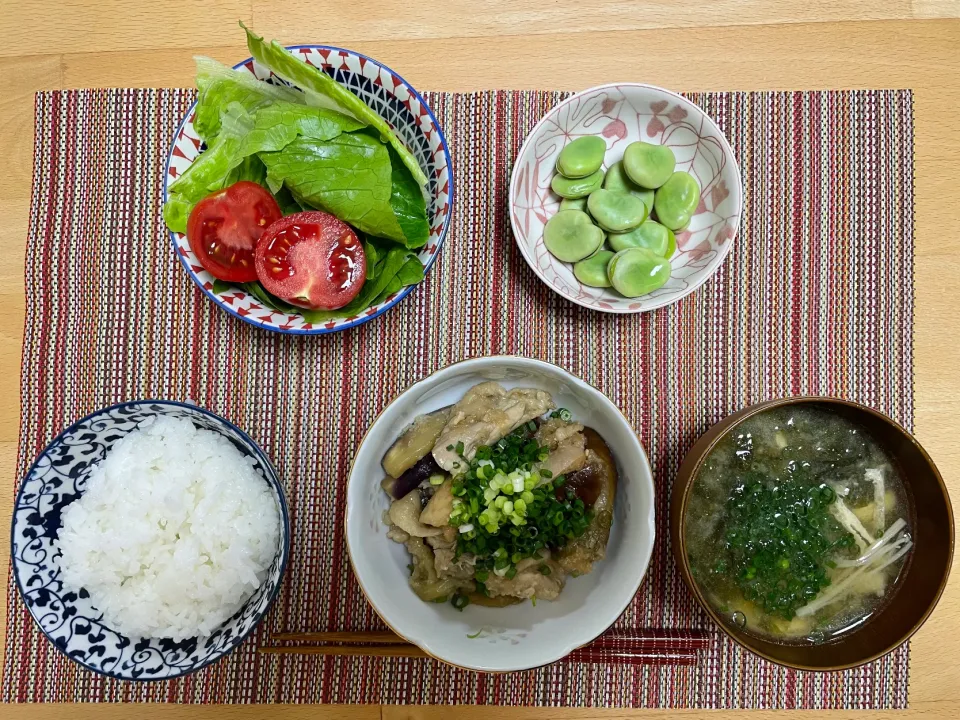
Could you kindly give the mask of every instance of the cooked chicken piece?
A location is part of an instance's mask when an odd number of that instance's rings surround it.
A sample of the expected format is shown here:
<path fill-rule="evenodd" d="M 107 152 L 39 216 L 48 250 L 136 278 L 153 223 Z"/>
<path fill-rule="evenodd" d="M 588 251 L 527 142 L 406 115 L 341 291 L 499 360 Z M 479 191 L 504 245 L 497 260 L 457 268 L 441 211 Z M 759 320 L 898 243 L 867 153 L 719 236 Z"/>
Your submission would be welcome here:
<path fill-rule="evenodd" d="M 472 580 L 474 576 L 476 557 L 472 555 L 462 555 L 458 558 L 455 557 L 456 544 L 458 532 L 455 528 L 447 526 L 440 535 L 427 538 L 426 543 L 433 548 L 435 567 L 438 576 L 441 580 L 448 579 Z"/>
<path fill-rule="evenodd" d="M 439 579 L 451 578 L 465 580 L 472 580 L 474 576 L 476 556 L 463 554 L 459 558 L 455 558 L 455 550 L 447 548 L 434 549 L 435 565 Z"/>
<path fill-rule="evenodd" d="M 553 477 L 582 468 L 586 460 L 585 450 L 586 444 L 586 439 L 583 433 L 584 427 L 581 423 L 566 422 L 557 418 L 551 418 L 540 426 L 534 436 L 540 445 L 548 448 L 550 452 L 546 460 L 536 466 L 538 470 L 545 469 L 551 472 Z"/>
<path fill-rule="evenodd" d="M 511 580 L 491 572 L 485 584 L 488 593 L 494 597 L 503 595 L 527 599 L 534 597 L 538 599 L 553 600 L 559 595 L 563 587 L 565 578 L 562 567 L 547 557 L 542 559 L 528 558 L 520 561 L 517 565 L 517 573 Z M 541 572 L 541 568 L 549 568 L 548 576 Z"/>
<path fill-rule="evenodd" d="M 555 417 L 547 420 L 540 425 L 534 435 L 539 445 L 554 449 L 558 447 L 573 436 L 582 435 L 585 426 L 577 422 L 569 422 Z M 585 439 L 581 436 L 580 441 L 581 446 L 585 445 Z"/>
<path fill-rule="evenodd" d="M 450 472 L 466 468 L 467 461 L 473 458 L 478 447 L 485 445 L 491 445 L 523 423 L 540 416 L 555 406 L 549 393 L 531 388 L 518 388 L 508 391 L 496 382 L 485 382 L 472 387 L 451 410 L 450 416 L 433 449 L 433 456 L 439 466 Z M 463 447 L 462 455 L 456 451 L 461 442 Z"/>
<path fill-rule="evenodd" d="M 436 570 L 434 552 L 427 546 L 421 538 L 411 538 L 406 544 L 407 549 L 411 556 L 413 568 L 409 581 L 411 587 L 421 599 L 430 602 L 444 600 L 459 589 L 472 590 L 474 583 L 452 577 L 440 578 Z"/>
<path fill-rule="evenodd" d="M 452 484 L 451 480 L 446 480 L 437 490 L 429 500 L 419 518 L 421 524 L 444 528 L 448 526 L 453 504 Z"/>

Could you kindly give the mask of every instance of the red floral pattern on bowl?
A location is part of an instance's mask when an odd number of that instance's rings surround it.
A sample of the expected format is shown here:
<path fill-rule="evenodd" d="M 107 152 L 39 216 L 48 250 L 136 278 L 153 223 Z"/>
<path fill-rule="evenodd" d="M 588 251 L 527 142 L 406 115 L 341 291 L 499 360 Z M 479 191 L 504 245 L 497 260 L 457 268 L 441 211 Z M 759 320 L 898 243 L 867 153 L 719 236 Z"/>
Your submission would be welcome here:
<path fill-rule="evenodd" d="M 715 123 L 698 107 L 678 94 L 646 84 L 617 83 L 596 87 L 575 95 L 556 106 L 539 122 L 523 144 L 513 171 L 509 196 L 511 224 L 518 247 L 534 272 L 552 289 L 573 302 L 591 309 L 614 313 L 632 313 L 652 310 L 675 302 L 698 288 L 716 271 L 731 248 L 742 218 L 742 187 L 739 167 L 727 140 Z M 639 140 L 671 146 L 677 158 L 677 169 L 689 171 L 701 185 L 701 200 L 688 228 L 677 234 L 677 250 L 671 260 L 671 279 L 657 291 L 638 298 L 625 298 L 613 290 L 585 286 L 574 277 L 572 265 L 555 259 L 546 249 L 542 239 L 545 222 L 558 211 L 560 199 L 550 189 L 557 156 L 566 143 L 586 134 L 604 138 L 607 144 L 604 169 L 622 158 L 626 145 Z"/>

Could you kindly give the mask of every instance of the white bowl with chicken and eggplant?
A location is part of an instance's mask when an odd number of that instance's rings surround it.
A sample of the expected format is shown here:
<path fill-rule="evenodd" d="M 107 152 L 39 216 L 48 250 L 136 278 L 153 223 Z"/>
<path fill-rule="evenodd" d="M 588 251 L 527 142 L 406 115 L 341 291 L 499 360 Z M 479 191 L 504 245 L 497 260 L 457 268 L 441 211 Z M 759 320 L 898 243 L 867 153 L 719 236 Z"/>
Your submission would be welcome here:
<path fill-rule="evenodd" d="M 633 426 L 603 393 L 563 369 L 541 361 L 512 356 L 495 356 L 464 361 L 447 367 L 412 386 L 389 405 L 369 429 L 358 450 L 349 478 L 346 515 L 348 552 L 358 580 L 368 600 L 389 627 L 436 658 L 461 667 L 485 671 L 519 671 L 555 662 L 608 629 L 631 602 L 646 571 L 654 541 L 654 492 L 650 466 Z"/>

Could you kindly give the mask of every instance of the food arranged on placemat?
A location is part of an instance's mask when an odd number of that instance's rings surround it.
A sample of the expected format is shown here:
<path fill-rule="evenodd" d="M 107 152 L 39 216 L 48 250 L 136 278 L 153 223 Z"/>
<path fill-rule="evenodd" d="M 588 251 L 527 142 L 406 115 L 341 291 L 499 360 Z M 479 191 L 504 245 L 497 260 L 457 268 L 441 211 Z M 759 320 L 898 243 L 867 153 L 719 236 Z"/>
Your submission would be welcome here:
<path fill-rule="evenodd" d="M 684 171 L 675 171 L 676 159 L 670 147 L 638 141 L 628 144 L 621 160 L 612 164 L 605 173 L 602 168 L 606 152 L 606 140 L 596 136 L 581 136 L 568 144 L 559 152 L 550 188 L 562 198 L 559 211 L 547 221 L 543 231 L 544 245 L 553 256 L 564 262 L 573 263 L 574 276 L 585 285 L 601 288 L 612 287 L 624 297 L 638 297 L 657 290 L 669 280 L 671 272 L 670 259 L 676 249 L 675 232 L 687 226 L 700 201 L 700 187 L 692 175 Z"/>
<path fill-rule="evenodd" d="M 393 501 L 384 519 L 391 527 L 387 537 L 405 545 L 411 556 L 410 586 L 423 601 L 451 603 L 461 609 L 470 602 L 499 607 L 527 600 L 553 600 L 562 592 L 567 577 L 587 574 L 604 555 L 613 517 L 617 470 L 609 449 L 598 433 L 576 421 L 566 409 L 557 409 L 550 393 L 532 388 L 506 389 L 495 381 L 476 384 L 453 406 L 419 417 L 403 432 L 382 459 L 387 476 L 382 485 Z"/>
<path fill-rule="evenodd" d="M 210 430 L 196 428 L 190 421 L 161 415 L 119 440 L 91 470 L 81 497 L 64 508 L 58 544 L 64 589 L 75 593 L 88 593 L 94 606 L 103 613 L 103 623 L 127 637 L 181 640 L 208 636 L 238 611 L 262 584 L 277 553 L 280 527 L 279 509 L 267 485 L 252 466 L 251 461 L 226 438 Z"/>
<path fill-rule="evenodd" d="M 163 215 L 170 230 L 185 234 L 200 265 L 218 280 L 213 290 L 220 292 L 235 283 L 272 309 L 299 314 L 312 323 L 356 314 L 423 278 L 424 268 L 415 250 L 425 245 L 430 235 L 424 192 L 426 177 L 414 157 L 382 117 L 324 72 L 292 55 L 276 42 L 269 44 L 247 30 L 247 44 L 256 61 L 289 85 L 263 82 L 244 69 L 234 70 L 207 58 L 197 58 L 199 97 L 192 124 L 207 148 L 171 185 Z"/>
<path fill-rule="evenodd" d="M 900 472 L 880 445 L 863 428 L 841 416 L 821 408 L 785 406 L 757 414 L 742 423 L 712 450 L 695 481 L 686 514 L 686 545 L 692 574 L 715 609 L 745 631 L 785 643 L 825 643 L 862 626 L 892 593 L 913 546 L 909 506 Z"/>

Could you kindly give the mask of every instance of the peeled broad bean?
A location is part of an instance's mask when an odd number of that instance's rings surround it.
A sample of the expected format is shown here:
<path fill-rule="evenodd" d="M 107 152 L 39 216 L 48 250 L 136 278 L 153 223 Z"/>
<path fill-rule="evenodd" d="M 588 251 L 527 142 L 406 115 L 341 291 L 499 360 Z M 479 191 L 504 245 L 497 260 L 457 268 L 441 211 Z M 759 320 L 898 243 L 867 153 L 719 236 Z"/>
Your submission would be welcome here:
<path fill-rule="evenodd" d="M 669 258 L 673 252 L 668 253 L 673 235 L 672 231 L 661 224 L 651 220 L 647 220 L 636 228 L 626 233 L 610 234 L 608 240 L 610 245 L 616 252 L 633 247 L 639 247 L 647 249 L 662 257 Z"/>
<path fill-rule="evenodd" d="M 647 189 L 655 189 L 664 184 L 675 170 L 676 160 L 673 152 L 670 147 L 641 142 L 633 142 L 626 147 L 623 158 L 623 167 L 626 174 L 633 182 Z"/>
<path fill-rule="evenodd" d="M 641 199 L 647 207 L 648 214 L 652 211 L 654 202 L 654 191 L 641 188 L 627 177 L 623 169 L 623 164 L 621 160 L 612 165 L 607 169 L 603 184 L 604 189 L 615 191 L 627 192 Z"/>
<path fill-rule="evenodd" d="M 642 200 L 628 193 L 603 189 L 599 189 L 590 194 L 588 201 L 588 209 L 590 214 L 603 229 L 612 232 L 626 232 L 640 225 L 647 217 L 648 209 Z"/>
<path fill-rule="evenodd" d="M 574 210 L 567 210 L 556 214 L 549 219 L 544 228 L 543 239 L 547 250 L 558 259 L 565 262 L 576 262 L 593 254 L 603 244 L 605 233 L 596 226 L 585 212 Z"/>
<path fill-rule="evenodd" d="M 602 288 L 611 286 L 607 271 L 608 263 L 614 256 L 614 252 L 607 250 L 600 250 L 589 257 L 579 261 L 574 266 L 574 274 L 579 281 L 585 285 Z"/>
<path fill-rule="evenodd" d="M 675 253 L 677 249 L 677 245 L 675 233 L 668 228 L 668 246 L 664 254 L 664 258 L 671 259 Z"/>
<path fill-rule="evenodd" d="M 679 171 L 672 174 L 668 180 L 656 191 L 654 205 L 658 221 L 672 230 L 680 230 L 687 226 L 700 201 L 700 189 L 698 183 L 688 172 Z"/>
<path fill-rule="evenodd" d="M 670 277 L 671 268 L 670 261 L 644 248 L 628 248 L 617 253 L 610 261 L 608 267 L 608 275 L 612 286 L 625 297 L 637 297 L 651 292 L 663 286 Z"/>
<path fill-rule="evenodd" d="M 559 208 L 560 211 L 569 210 L 579 210 L 585 212 L 587 211 L 587 197 L 575 199 L 562 198 Z"/>
<path fill-rule="evenodd" d="M 585 136 L 576 139 L 565 146 L 559 154 L 556 164 L 557 171 L 568 178 L 579 178 L 589 176 L 601 168 L 606 150 L 606 143 L 602 138 L 595 136 Z"/>
<path fill-rule="evenodd" d="M 577 199 L 586 197 L 601 187 L 604 174 L 603 170 L 601 169 L 586 177 L 573 179 L 565 177 L 559 173 L 553 176 L 551 183 L 551 187 L 556 194 L 565 199 Z"/>

